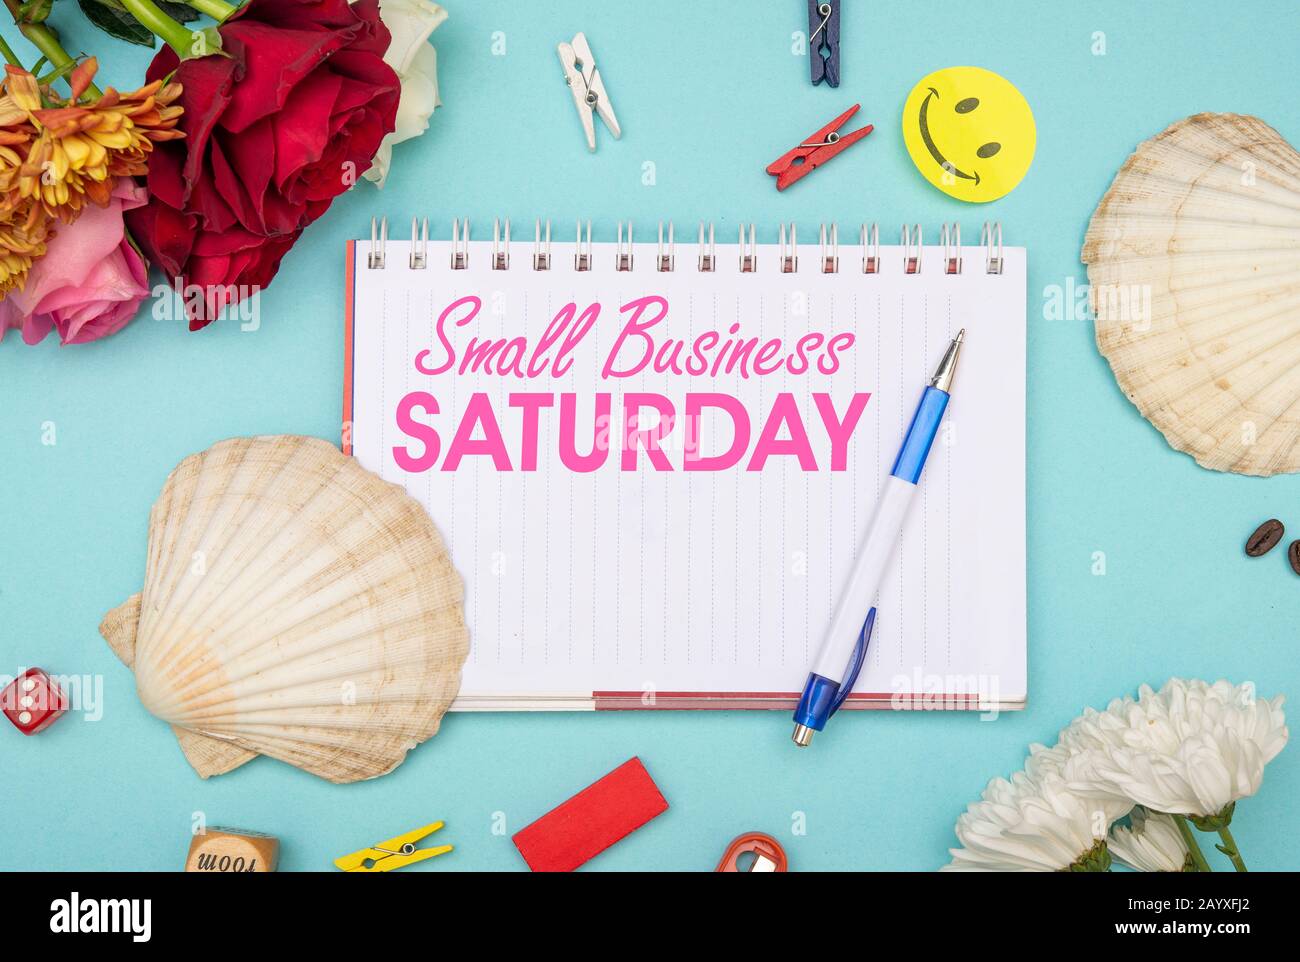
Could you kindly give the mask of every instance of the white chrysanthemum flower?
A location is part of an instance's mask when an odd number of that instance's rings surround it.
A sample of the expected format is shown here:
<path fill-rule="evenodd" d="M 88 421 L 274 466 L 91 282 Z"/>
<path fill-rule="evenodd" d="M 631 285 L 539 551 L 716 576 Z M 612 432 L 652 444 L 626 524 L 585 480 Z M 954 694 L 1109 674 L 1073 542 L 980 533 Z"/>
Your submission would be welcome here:
<path fill-rule="evenodd" d="M 1216 818 L 1226 824 L 1235 800 L 1255 794 L 1261 783 L 1264 766 L 1281 751 L 1288 739 L 1282 695 L 1270 700 L 1256 700 L 1252 686 L 1172 679 L 1157 692 L 1143 685 L 1136 701 L 1130 698 L 1114 700 L 1104 712 L 1087 711 L 1062 733 L 1060 745 L 1071 753 L 1061 772 L 1075 791 L 1135 802 L 1155 811 L 1193 816 L 1201 827 L 1217 828 Z"/>
<path fill-rule="evenodd" d="M 1106 845 L 1106 834 L 1118 803 L 1085 798 L 1071 789 L 1057 770 L 1062 761 L 1058 750 L 1034 746 L 1025 771 L 1014 774 L 1010 780 L 998 778 L 990 782 L 979 801 L 972 803 L 957 820 L 956 833 L 963 847 L 949 850 L 953 860 L 942 871 L 1105 871 L 1111 862 Z"/>
<path fill-rule="evenodd" d="M 1172 816 L 1160 813 L 1152 813 L 1139 806 L 1131 812 L 1129 827 L 1117 826 L 1112 828 L 1108 841 L 1108 847 L 1114 857 L 1125 865 L 1142 872 L 1174 872 L 1195 871 L 1188 847 Z"/>
<path fill-rule="evenodd" d="M 1029 749 L 1030 754 L 1025 763 L 1024 770 L 1031 778 L 1041 780 L 1050 774 L 1064 778 L 1065 766 L 1075 752 L 1068 745 L 1058 744 L 1050 749 L 1040 744 L 1030 744 Z M 1090 795 L 1086 793 L 1079 793 L 1094 813 L 1098 826 L 1104 822 L 1105 827 L 1128 814 L 1134 803 L 1130 800 L 1117 798 L 1107 795 Z M 1100 828 L 1100 832 L 1104 833 L 1105 828 Z"/>
<path fill-rule="evenodd" d="M 436 50 L 427 43 L 433 31 L 448 18 L 445 9 L 430 0 L 380 0 L 380 17 L 391 33 L 392 39 L 384 59 L 396 72 L 401 82 L 401 91 L 394 131 L 384 137 L 370 167 L 363 176 L 382 187 L 389 171 L 394 145 L 419 136 L 428 128 L 430 116 L 441 103 L 438 89 Z"/>

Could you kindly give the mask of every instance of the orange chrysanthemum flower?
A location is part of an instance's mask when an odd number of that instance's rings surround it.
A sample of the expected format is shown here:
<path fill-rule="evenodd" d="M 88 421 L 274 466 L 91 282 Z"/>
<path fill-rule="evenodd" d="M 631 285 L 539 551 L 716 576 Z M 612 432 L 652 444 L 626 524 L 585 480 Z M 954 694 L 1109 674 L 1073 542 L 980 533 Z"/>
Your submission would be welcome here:
<path fill-rule="evenodd" d="M 113 177 L 144 174 L 153 143 L 184 136 L 175 128 L 182 111 L 174 102 L 180 95 L 180 86 L 156 81 L 126 95 L 109 88 L 99 100 L 85 105 L 77 103 L 91 81 L 97 66 L 93 57 L 76 68 L 69 79 L 73 93 L 66 105 L 44 108 L 34 76 L 9 65 L 5 85 L 8 102 L 0 101 L 8 110 L 0 114 L 0 120 L 22 110 L 37 133 L 9 186 L 0 174 L 0 192 L 16 186 L 19 199 L 36 198 L 49 215 L 71 223 L 87 201 L 103 206 L 111 194 Z"/>
<path fill-rule="evenodd" d="M 33 74 L 9 64 L 0 87 L 0 298 L 16 286 L 20 287 L 33 260 L 43 254 L 53 219 L 72 223 L 87 203 L 108 205 L 115 177 L 144 175 L 154 143 L 185 137 L 176 127 L 183 109 L 175 104 L 182 87 L 156 81 L 126 95 L 110 88 L 94 103 L 79 103 L 98 67 L 94 58 L 87 59 L 69 74 L 71 96 L 63 101 L 39 85 Z"/>
<path fill-rule="evenodd" d="M 32 263 L 46 252 L 46 242 L 50 235 L 50 221 L 40 206 L 33 201 L 28 201 L 24 206 L 0 221 L 0 299 L 14 288 L 21 289 Z"/>
<path fill-rule="evenodd" d="M 17 186 L 18 173 L 28 155 L 31 142 L 36 138 L 36 131 L 28 110 L 21 106 L 11 91 L 7 79 L 0 93 L 0 220 L 7 221 L 11 213 L 23 202 Z"/>

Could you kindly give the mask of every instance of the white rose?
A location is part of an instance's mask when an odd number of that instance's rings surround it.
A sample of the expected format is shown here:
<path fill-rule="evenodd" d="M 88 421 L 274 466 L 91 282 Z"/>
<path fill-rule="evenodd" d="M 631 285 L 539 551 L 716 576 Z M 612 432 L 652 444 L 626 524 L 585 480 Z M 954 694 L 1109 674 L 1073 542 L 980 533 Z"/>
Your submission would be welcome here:
<path fill-rule="evenodd" d="M 382 187 L 390 167 L 393 145 L 419 136 L 429 127 L 429 119 L 437 106 L 441 106 L 436 75 L 437 59 L 435 49 L 428 44 L 429 36 L 448 17 L 445 9 L 429 0 L 380 0 L 380 17 L 391 33 L 392 39 L 384 59 L 396 72 L 402 84 L 394 131 L 384 138 L 365 177 Z"/>

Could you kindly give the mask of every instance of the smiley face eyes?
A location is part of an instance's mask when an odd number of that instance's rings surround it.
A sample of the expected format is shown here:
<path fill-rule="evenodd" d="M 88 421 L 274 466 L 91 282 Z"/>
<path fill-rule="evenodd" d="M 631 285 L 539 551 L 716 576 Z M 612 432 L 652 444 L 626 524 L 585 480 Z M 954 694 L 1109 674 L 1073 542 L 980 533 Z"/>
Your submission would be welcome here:
<path fill-rule="evenodd" d="M 962 100 L 955 105 L 954 109 L 957 114 L 969 114 L 979 106 L 979 98 L 971 97 Z M 991 142 L 983 145 L 975 152 L 980 159 L 987 159 L 992 157 L 1000 151 L 1002 145 L 997 142 Z"/>
<path fill-rule="evenodd" d="M 955 105 L 954 109 L 957 114 L 968 114 L 974 111 L 981 103 L 977 97 L 969 97 L 960 101 Z M 976 154 L 981 159 L 991 158 L 1001 150 L 1001 144 L 997 142 L 988 142 L 977 149 Z"/>

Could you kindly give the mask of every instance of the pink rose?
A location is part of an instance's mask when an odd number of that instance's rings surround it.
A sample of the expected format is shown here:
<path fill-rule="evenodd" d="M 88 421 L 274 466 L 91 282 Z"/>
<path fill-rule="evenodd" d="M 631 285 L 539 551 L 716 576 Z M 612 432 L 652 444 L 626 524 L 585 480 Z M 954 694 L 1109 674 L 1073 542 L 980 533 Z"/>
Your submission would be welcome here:
<path fill-rule="evenodd" d="M 30 344 L 38 343 L 55 327 L 63 344 L 86 343 L 117 332 L 134 316 L 141 300 L 149 293 L 146 262 L 124 236 L 123 212 L 144 205 L 148 193 L 129 178 L 118 178 L 107 208 L 88 205 L 73 225 L 58 225 L 45 255 L 32 265 L 23 290 L 12 290 L 0 304 L 0 339 L 9 328 L 20 329 L 23 340 Z"/>

